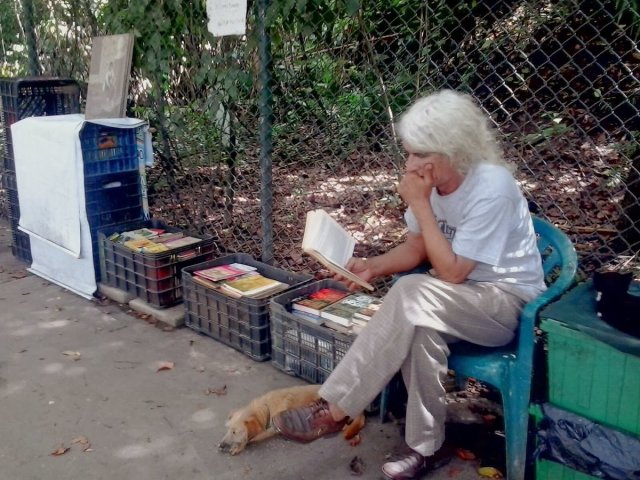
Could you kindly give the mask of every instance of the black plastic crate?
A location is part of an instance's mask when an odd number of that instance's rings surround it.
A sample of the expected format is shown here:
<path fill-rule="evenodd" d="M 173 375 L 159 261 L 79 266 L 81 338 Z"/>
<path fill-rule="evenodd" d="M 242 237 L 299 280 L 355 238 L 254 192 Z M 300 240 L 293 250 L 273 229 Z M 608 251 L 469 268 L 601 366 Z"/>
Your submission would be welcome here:
<path fill-rule="evenodd" d="M 199 242 L 159 253 L 143 253 L 134 251 L 108 239 L 111 234 L 145 227 L 150 228 L 161 228 L 171 232 L 178 232 L 182 230 L 166 226 L 157 220 L 119 225 L 98 231 L 98 245 L 100 257 L 100 278 L 106 284 L 124 290 L 158 308 L 165 308 L 181 302 L 183 297 L 181 269 L 213 258 L 215 248 L 213 236 L 185 232 L 185 234 L 201 239 Z"/>
<path fill-rule="evenodd" d="M 8 215 L 12 231 L 17 228 L 20 215 L 19 201 L 16 177 L 15 173 L 11 172 L 4 172 L 2 175 L 2 187 L 5 191 L 8 202 Z"/>
<path fill-rule="evenodd" d="M 324 288 L 332 288 L 348 291 L 344 284 L 330 279 L 326 279 L 307 284 L 273 297 L 270 302 L 271 316 L 272 364 L 279 369 L 313 383 L 323 383 L 338 363 L 344 356 L 356 337 L 330 329 L 293 313 L 290 304 L 296 298 L 309 295 Z"/>
<path fill-rule="evenodd" d="M 12 245 L 11 247 L 13 255 L 20 260 L 26 263 L 31 264 L 32 260 L 30 245 L 30 240 L 29 235 L 21 231 L 17 230 L 17 226 L 16 228 L 12 230 Z"/>
<path fill-rule="evenodd" d="M 5 170 L 15 172 L 15 167 L 10 127 L 14 123 L 27 117 L 71 114 L 80 112 L 80 87 L 75 80 L 50 77 L 25 77 L 23 78 L 0 78 L 0 112 L 2 127 L 0 131 L 2 135 L 3 151 L 3 164 Z"/>
<path fill-rule="evenodd" d="M 86 122 L 80 133 L 80 137 L 85 177 L 138 170 L 138 156 L 136 140 L 136 128 L 118 128 Z"/>
<path fill-rule="evenodd" d="M 109 225 L 119 225 L 124 223 L 141 222 L 144 218 L 144 213 L 141 188 L 141 180 L 139 172 L 135 171 L 89 177 L 85 179 L 85 200 L 88 222 L 92 230 L 98 231 Z"/>
<path fill-rule="evenodd" d="M 271 358 L 271 342 L 269 312 L 269 297 L 261 299 L 247 298 L 233 298 L 193 281 L 193 271 L 233 263 L 240 263 L 255 267 L 260 274 L 287 284 L 292 288 L 302 285 L 312 280 L 312 276 L 308 274 L 297 274 L 260 262 L 247 254 L 237 253 L 186 268 L 182 272 L 183 278 L 185 315 L 185 325 L 200 333 L 207 335 L 240 351 L 257 361 L 263 361 Z"/>

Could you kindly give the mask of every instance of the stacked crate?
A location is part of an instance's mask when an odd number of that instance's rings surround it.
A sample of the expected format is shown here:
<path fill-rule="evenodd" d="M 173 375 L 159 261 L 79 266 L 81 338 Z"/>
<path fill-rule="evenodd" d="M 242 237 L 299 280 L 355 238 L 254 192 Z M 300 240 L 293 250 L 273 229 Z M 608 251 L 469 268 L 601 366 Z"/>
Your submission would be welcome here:
<path fill-rule="evenodd" d="M 0 78 L 0 141 L 2 145 L 2 186 L 7 195 L 9 207 L 9 219 L 12 235 L 12 251 L 14 256 L 27 263 L 31 263 L 31 249 L 28 235 L 18 230 L 20 211 L 13 148 L 10 128 L 13 123 L 32 116 L 44 116 L 80 113 L 80 88 L 74 80 L 45 77 L 30 77 L 28 78 Z"/>
<path fill-rule="evenodd" d="M 637 345 L 638 340 L 608 327 L 596 314 L 596 293 L 592 286 L 592 281 L 588 281 L 573 289 L 557 302 L 545 308 L 541 313 L 541 329 L 545 334 L 547 351 L 548 400 L 552 405 L 580 416 L 590 421 L 629 435 L 640 438 L 640 381 L 638 375 L 640 368 L 640 357 L 614 346 Z M 538 459 L 536 463 L 536 480 L 547 480 L 559 478 L 566 480 L 580 480 L 594 477 L 547 459 Z M 636 284 L 631 290 L 640 295 L 640 285 Z"/>
<path fill-rule="evenodd" d="M 80 140 L 83 161 L 85 201 L 87 218 L 91 234 L 94 264 L 97 280 L 101 277 L 100 259 L 99 230 L 116 230 L 144 221 L 145 216 L 137 139 L 137 128 L 119 128 L 86 122 L 80 132 Z"/>

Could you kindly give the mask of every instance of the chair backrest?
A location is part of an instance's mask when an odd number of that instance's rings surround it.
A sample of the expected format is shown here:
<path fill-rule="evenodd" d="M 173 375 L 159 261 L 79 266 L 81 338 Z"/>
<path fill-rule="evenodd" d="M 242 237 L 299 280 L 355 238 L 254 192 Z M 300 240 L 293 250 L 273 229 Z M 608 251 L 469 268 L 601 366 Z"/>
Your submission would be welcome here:
<path fill-rule="evenodd" d="M 537 237 L 538 247 L 541 255 L 547 290 L 533 300 L 526 304 L 521 313 L 518 341 L 518 356 L 521 360 L 526 359 L 532 363 L 534 340 L 534 329 L 539 310 L 559 297 L 572 286 L 577 270 L 577 257 L 576 252 L 569 238 L 560 230 L 547 221 L 534 216 L 533 223 Z"/>

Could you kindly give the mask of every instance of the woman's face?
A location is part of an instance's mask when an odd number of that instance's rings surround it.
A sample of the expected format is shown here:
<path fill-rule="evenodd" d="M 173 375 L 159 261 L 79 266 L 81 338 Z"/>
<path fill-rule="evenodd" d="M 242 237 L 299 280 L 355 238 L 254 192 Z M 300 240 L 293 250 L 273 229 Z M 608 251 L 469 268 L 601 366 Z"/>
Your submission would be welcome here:
<path fill-rule="evenodd" d="M 433 186 L 442 192 L 452 191 L 451 188 L 455 189 L 461 182 L 463 177 L 452 164 L 449 158 L 445 155 L 437 153 L 425 153 L 413 151 L 405 145 L 405 150 L 407 154 L 405 169 L 407 173 L 415 173 L 423 178 L 427 172 L 431 175 Z"/>

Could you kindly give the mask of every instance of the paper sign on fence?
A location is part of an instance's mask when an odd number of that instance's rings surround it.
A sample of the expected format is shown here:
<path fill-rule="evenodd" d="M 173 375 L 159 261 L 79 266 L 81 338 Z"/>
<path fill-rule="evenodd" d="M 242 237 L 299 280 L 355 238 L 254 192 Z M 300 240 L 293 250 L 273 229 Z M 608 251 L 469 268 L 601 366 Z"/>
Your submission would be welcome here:
<path fill-rule="evenodd" d="M 247 0 L 207 0 L 208 30 L 215 36 L 240 35 L 244 35 L 246 31 L 246 22 Z"/>

